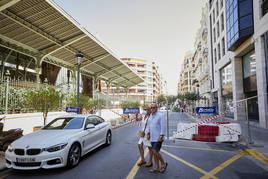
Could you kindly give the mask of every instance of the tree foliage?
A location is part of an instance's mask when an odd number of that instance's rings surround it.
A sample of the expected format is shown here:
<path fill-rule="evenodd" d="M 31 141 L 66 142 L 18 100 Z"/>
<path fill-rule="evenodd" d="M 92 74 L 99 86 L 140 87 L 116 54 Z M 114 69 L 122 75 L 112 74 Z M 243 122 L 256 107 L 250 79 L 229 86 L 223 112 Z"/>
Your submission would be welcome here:
<path fill-rule="evenodd" d="M 167 100 L 169 104 L 171 104 L 175 102 L 177 98 L 176 96 L 170 95 L 171 96 L 167 96 Z"/>
<path fill-rule="evenodd" d="M 200 95 L 199 94 L 199 93 L 190 92 L 186 92 L 184 95 L 184 99 L 188 101 L 196 101 L 201 99 Z"/>
<path fill-rule="evenodd" d="M 60 100 L 61 102 L 61 97 L 60 93 L 53 88 L 49 87 L 46 88 L 34 89 L 27 92 L 25 97 L 26 105 L 30 108 L 32 108 L 38 111 L 43 112 L 44 124 L 45 125 L 46 123 L 47 115 L 49 111 L 57 110 L 59 108 Z"/>
<path fill-rule="evenodd" d="M 134 102 L 124 101 L 121 103 L 121 107 L 124 108 L 129 108 L 140 107 L 141 106 L 139 102 Z"/>
<path fill-rule="evenodd" d="M 157 97 L 157 103 L 167 102 L 166 101 L 166 97 L 162 94 L 158 96 Z"/>
<path fill-rule="evenodd" d="M 98 99 L 93 99 L 86 95 L 87 94 L 80 93 L 80 108 L 83 109 L 89 109 L 93 108 L 93 107 L 98 105 L 99 109 L 100 108 L 104 105 L 105 101 L 102 99 L 96 100 Z M 73 107 L 77 106 L 77 101 L 76 94 L 72 93 L 68 95 L 67 100 L 67 106 L 69 106 Z"/>

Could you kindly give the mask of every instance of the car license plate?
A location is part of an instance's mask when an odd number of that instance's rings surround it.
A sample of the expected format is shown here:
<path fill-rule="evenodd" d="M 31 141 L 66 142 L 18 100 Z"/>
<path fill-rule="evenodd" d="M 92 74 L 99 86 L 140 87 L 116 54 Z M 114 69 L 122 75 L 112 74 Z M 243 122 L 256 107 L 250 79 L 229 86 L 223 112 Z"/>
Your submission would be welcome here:
<path fill-rule="evenodd" d="M 34 158 L 16 158 L 16 161 L 22 163 L 29 163 L 34 162 L 37 160 Z"/>

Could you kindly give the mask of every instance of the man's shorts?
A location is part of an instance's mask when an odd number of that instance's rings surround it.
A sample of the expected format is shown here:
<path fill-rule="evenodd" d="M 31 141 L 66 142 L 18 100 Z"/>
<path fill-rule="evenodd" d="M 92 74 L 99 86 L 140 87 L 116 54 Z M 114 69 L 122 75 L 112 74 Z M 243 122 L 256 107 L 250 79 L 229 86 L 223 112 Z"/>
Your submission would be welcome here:
<path fill-rule="evenodd" d="M 152 147 L 153 151 L 158 152 L 159 152 L 162 146 L 162 142 L 151 142 Z"/>

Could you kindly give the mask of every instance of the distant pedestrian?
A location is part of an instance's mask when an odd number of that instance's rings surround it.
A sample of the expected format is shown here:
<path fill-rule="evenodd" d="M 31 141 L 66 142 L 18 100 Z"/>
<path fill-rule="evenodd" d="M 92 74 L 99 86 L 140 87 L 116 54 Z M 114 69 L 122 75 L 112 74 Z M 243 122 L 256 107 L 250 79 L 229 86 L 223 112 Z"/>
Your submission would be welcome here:
<path fill-rule="evenodd" d="M 152 147 L 154 158 L 155 163 L 155 167 L 149 171 L 151 172 L 155 172 L 155 173 L 159 172 L 163 173 L 166 170 L 168 163 L 164 161 L 164 160 L 161 154 L 160 155 L 160 150 L 162 146 L 163 140 L 164 142 L 165 130 L 165 120 L 164 115 L 160 112 L 158 110 L 158 106 L 156 103 L 152 103 L 154 104 L 151 104 L 151 114 L 149 120 L 149 125 L 148 139 L 150 139 Z M 159 160 L 161 164 L 161 168 L 159 165 Z"/>
<path fill-rule="evenodd" d="M 141 161 L 136 165 L 140 166 L 145 165 L 147 167 L 151 167 L 153 165 L 152 160 L 153 156 L 153 152 L 152 150 L 150 141 L 148 140 L 146 136 L 147 136 L 149 129 L 148 131 L 149 126 L 148 125 L 148 121 L 150 114 L 150 107 L 144 109 L 143 117 L 142 115 L 141 119 L 141 127 L 139 133 L 140 139 L 139 137 L 138 146 L 141 158 Z M 144 157 L 144 146 L 147 147 L 148 147 L 149 153 L 149 160 L 147 164 L 146 161 Z"/>

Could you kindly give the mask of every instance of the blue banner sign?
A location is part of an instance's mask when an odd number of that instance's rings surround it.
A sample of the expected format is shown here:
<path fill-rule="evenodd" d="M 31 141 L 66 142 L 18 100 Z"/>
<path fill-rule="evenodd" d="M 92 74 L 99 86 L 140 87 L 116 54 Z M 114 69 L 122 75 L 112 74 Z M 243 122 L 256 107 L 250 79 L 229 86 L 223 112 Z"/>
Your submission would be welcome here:
<path fill-rule="evenodd" d="M 196 107 L 196 113 L 199 114 L 215 114 L 216 112 L 216 107 L 214 106 L 212 107 Z"/>
<path fill-rule="evenodd" d="M 123 108 L 123 114 L 135 114 L 140 113 L 140 109 L 138 108 Z"/>
<path fill-rule="evenodd" d="M 70 112 L 77 113 L 79 112 L 79 108 L 77 107 L 66 107 L 66 112 Z"/>

